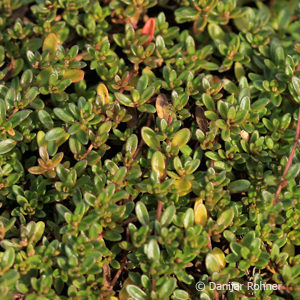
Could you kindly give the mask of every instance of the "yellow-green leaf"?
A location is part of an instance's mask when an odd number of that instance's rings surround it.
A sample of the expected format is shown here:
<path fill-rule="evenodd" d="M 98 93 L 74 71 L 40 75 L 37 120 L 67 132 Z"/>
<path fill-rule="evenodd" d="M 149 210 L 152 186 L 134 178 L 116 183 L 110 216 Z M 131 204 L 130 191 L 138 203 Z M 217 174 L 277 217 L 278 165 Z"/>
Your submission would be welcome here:
<path fill-rule="evenodd" d="M 4 154 L 10 152 L 15 146 L 17 142 L 15 140 L 9 139 L 5 139 L 7 140 L 2 140 L 0 143 L 0 154 Z"/>
<path fill-rule="evenodd" d="M 202 202 L 203 201 L 196 201 L 194 207 L 194 216 L 195 224 L 200 224 L 204 227 L 207 221 L 207 210 L 205 206 Z"/>
<path fill-rule="evenodd" d="M 109 94 L 106 86 L 102 83 L 100 83 L 97 88 L 97 95 L 100 96 L 101 101 L 103 105 L 108 103 L 109 101 Z"/>
<path fill-rule="evenodd" d="M 144 141 L 148 146 L 154 149 L 159 151 L 161 149 L 160 142 L 157 137 L 157 135 L 151 128 L 147 127 L 143 127 L 141 131 L 141 134 Z"/>
<path fill-rule="evenodd" d="M 160 151 L 156 151 L 153 155 L 151 160 L 151 164 L 152 170 L 156 173 L 157 173 L 159 179 L 161 179 L 163 176 L 164 175 L 166 166 L 165 165 L 165 157 Z"/>
<path fill-rule="evenodd" d="M 215 272 L 219 272 L 220 271 L 220 267 L 217 259 L 216 256 L 210 253 L 206 256 L 205 262 L 206 268 L 209 274 L 211 274 Z"/>
<path fill-rule="evenodd" d="M 78 82 L 82 80 L 83 80 L 84 76 L 84 71 L 83 71 L 79 69 L 69 69 L 64 72 L 63 78 L 67 79 L 71 79 L 73 83 Z"/>
<path fill-rule="evenodd" d="M 226 264 L 225 256 L 222 250 L 216 247 L 214 248 L 213 249 L 212 254 L 215 256 L 218 262 L 218 264 L 220 268 L 220 269 L 224 269 Z"/>
<path fill-rule="evenodd" d="M 190 130 L 186 128 L 182 128 L 184 129 L 179 130 L 175 135 L 172 140 L 171 144 L 172 148 L 176 148 L 178 145 L 179 149 L 181 149 L 187 144 L 191 136 Z"/>
<path fill-rule="evenodd" d="M 290 258 L 291 257 L 294 257 L 295 255 L 295 247 L 291 242 L 287 241 L 286 245 L 283 248 L 281 252 L 284 252 L 288 254 Z"/>
<path fill-rule="evenodd" d="M 56 55 L 56 53 L 58 46 L 58 40 L 55 34 L 53 33 L 51 33 L 45 38 L 42 49 L 44 51 L 48 50 L 50 52 L 49 57 L 50 60 L 54 59 Z"/>
<path fill-rule="evenodd" d="M 192 187 L 192 185 L 190 181 L 186 178 L 181 178 L 179 179 L 174 181 L 174 185 L 179 195 L 179 196 L 183 196 L 187 194 L 191 191 Z"/>

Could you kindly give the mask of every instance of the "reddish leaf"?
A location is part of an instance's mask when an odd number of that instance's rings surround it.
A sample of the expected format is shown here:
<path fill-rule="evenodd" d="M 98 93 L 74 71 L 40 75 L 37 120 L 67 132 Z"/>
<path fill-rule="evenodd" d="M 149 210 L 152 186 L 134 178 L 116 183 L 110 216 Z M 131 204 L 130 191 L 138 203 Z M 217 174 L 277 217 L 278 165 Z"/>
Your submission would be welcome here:
<path fill-rule="evenodd" d="M 149 35 L 149 39 L 147 40 L 145 44 L 147 44 L 151 42 L 153 40 L 155 27 L 155 19 L 153 18 L 149 18 L 147 22 L 145 24 L 142 30 L 142 35 Z"/>
<path fill-rule="evenodd" d="M 71 79 L 73 83 L 76 82 L 77 82 L 81 81 L 84 77 L 84 71 L 77 69 L 68 69 L 70 70 L 66 70 L 63 76 L 63 77 L 67 79 Z"/>
<path fill-rule="evenodd" d="M 39 166 L 35 166 L 28 169 L 28 170 L 31 174 L 38 175 L 42 174 L 46 172 L 46 170 Z"/>

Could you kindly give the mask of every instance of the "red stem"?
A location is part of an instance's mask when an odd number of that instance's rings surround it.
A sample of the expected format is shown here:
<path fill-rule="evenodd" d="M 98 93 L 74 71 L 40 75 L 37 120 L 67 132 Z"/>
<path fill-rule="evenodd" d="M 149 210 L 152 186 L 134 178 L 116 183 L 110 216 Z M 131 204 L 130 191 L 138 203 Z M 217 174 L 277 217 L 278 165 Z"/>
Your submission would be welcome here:
<path fill-rule="evenodd" d="M 82 160 L 86 159 L 88 155 L 89 155 L 93 148 L 93 146 L 91 143 L 87 151 L 83 156 L 81 159 Z"/>
<path fill-rule="evenodd" d="M 299 106 L 298 112 L 298 116 L 296 132 L 294 143 L 292 150 L 289 156 L 288 161 L 283 173 L 282 177 L 281 182 L 280 182 L 276 192 L 275 197 L 272 204 L 274 205 L 278 202 L 281 190 L 285 183 L 285 177 L 292 163 L 293 158 L 298 144 L 300 133 L 300 108 Z"/>
<path fill-rule="evenodd" d="M 121 274 L 126 264 L 127 259 L 125 255 L 122 260 L 122 261 L 121 265 L 110 284 L 109 290 L 112 290 Z"/>
<path fill-rule="evenodd" d="M 162 212 L 162 206 L 163 204 L 161 200 L 158 200 L 157 210 L 156 217 L 157 221 L 161 222 L 160 221 Z"/>

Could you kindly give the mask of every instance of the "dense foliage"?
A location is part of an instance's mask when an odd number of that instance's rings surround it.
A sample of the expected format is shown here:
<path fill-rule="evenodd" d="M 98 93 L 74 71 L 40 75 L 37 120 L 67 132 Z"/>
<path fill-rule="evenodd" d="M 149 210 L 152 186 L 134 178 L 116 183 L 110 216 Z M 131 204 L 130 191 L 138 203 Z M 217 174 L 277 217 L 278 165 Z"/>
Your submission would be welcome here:
<path fill-rule="evenodd" d="M 1 0 L 0 8 L 0 299 L 131 299 L 300 299 L 300 255 L 296 255 L 300 245 L 300 150 L 297 146 L 299 137 L 300 71 L 300 1 L 194 0 Z M 242 283 L 244 288 L 237 290 L 209 290 L 208 282 L 223 284 Z M 280 290 L 247 289 L 246 282 L 279 284 Z M 207 285 L 201 292 L 196 284 L 200 281 Z"/>

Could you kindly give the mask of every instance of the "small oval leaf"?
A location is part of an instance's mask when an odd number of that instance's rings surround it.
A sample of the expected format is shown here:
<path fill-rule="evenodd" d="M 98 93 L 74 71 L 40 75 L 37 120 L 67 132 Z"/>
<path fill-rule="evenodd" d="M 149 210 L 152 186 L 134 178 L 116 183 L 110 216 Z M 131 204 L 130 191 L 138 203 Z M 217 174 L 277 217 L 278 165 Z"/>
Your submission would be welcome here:
<path fill-rule="evenodd" d="M 51 60 L 55 58 L 57 49 L 58 47 L 58 40 L 55 34 L 53 33 L 51 33 L 45 38 L 42 49 L 44 51 L 48 50 L 50 52 L 49 59 Z"/>
<path fill-rule="evenodd" d="M 97 95 L 100 96 L 101 101 L 103 105 L 107 104 L 109 101 L 109 94 L 106 86 L 102 83 L 100 83 L 97 88 Z"/>
<path fill-rule="evenodd" d="M 207 219 L 207 210 L 205 206 L 202 202 L 203 201 L 196 201 L 194 207 L 194 216 L 195 224 L 202 224 L 200 225 L 205 226 Z"/>
<path fill-rule="evenodd" d="M 83 80 L 84 76 L 84 71 L 83 71 L 79 69 L 69 69 L 64 72 L 63 78 L 66 79 L 71 79 L 73 83 L 78 82 L 82 80 Z"/>
<path fill-rule="evenodd" d="M 0 154 L 4 154 L 10 152 L 15 146 L 17 142 L 11 139 L 7 139 L 0 142 Z"/>
<path fill-rule="evenodd" d="M 165 165 L 165 157 L 160 151 L 156 151 L 152 156 L 151 163 L 152 170 L 157 174 L 159 179 L 161 179 L 164 175 L 166 166 Z"/>
<path fill-rule="evenodd" d="M 187 144 L 191 136 L 191 133 L 189 129 L 185 128 L 179 130 L 175 135 L 172 140 L 171 144 L 172 148 L 176 148 L 178 145 L 179 149 L 181 149 Z"/>
<path fill-rule="evenodd" d="M 144 141 L 149 147 L 154 149 L 160 151 L 161 148 L 159 140 L 157 139 L 157 135 L 151 128 L 147 127 L 143 127 L 141 131 L 141 134 Z"/>
<path fill-rule="evenodd" d="M 149 225 L 149 215 L 146 207 L 144 203 L 140 201 L 136 203 L 135 211 L 138 219 L 141 224 L 146 226 Z"/>
<path fill-rule="evenodd" d="M 229 190 L 231 194 L 245 192 L 249 189 L 250 185 L 250 182 L 248 180 L 242 179 L 241 180 L 237 180 L 229 183 L 231 184 L 228 185 L 228 190 Z"/>

